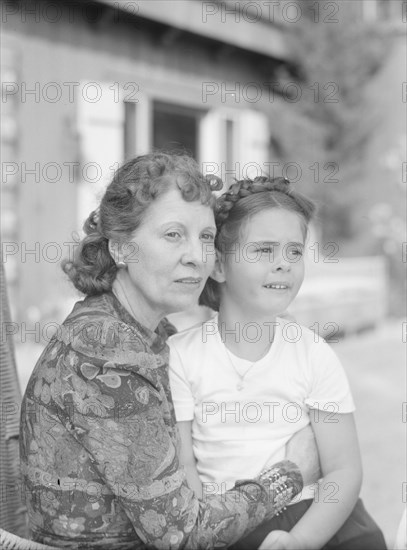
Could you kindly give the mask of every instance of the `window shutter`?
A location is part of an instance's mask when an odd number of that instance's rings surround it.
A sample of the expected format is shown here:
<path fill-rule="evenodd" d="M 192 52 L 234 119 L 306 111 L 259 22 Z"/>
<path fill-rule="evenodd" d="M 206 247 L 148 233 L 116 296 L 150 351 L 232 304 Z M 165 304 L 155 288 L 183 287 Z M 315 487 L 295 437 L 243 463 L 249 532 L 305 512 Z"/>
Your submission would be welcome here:
<path fill-rule="evenodd" d="M 122 162 L 124 157 L 124 104 L 118 93 L 118 83 L 94 83 L 93 87 L 89 82 L 81 85 L 82 92 L 77 108 L 80 157 L 78 203 L 78 221 L 80 228 L 91 211 L 97 207 L 107 185 L 111 180 L 114 172 Z"/>

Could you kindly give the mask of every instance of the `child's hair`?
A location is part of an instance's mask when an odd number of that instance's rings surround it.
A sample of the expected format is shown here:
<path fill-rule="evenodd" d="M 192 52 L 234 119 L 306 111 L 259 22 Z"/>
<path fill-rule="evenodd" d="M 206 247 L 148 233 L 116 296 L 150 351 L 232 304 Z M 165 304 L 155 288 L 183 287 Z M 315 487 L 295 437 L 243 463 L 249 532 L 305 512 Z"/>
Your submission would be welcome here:
<path fill-rule="evenodd" d="M 286 178 L 280 177 L 273 178 L 260 176 L 253 180 L 249 179 L 240 180 L 231 185 L 230 189 L 219 197 L 215 209 L 215 217 L 217 228 L 217 233 L 215 241 L 215 247 L 222 254 L 229 250 L 238 242 L 245 224 L 252 215 L 267 209 L 276 208 L 289 211 L 299 215 L 304 235 L 306 238 L 309 223 L 312 219 L 315 211 L 315 206 L 313 202 L 290 187 L 290 183 Z M 220 303 L 220 286 L 218 282 L 209 277 L 198 302 L 218 312 Z"/>
<path fill-rule="evenodd" d="M 87 295 L 96 295 L 110 290 L 118 268 L 109 251 L 109 238 L 118 243 L 124 243 L 130 239 L 133 232 L 140 226 L 149 207 L 155 199 L 173 187 L 178 187 L 185 201 L 198 201 L 213 208 L 216 203 L 211 189 L 219 189 L 219 178 L 202 175 L 195 160 L 186 155 L 178 155 L 156 152 L 131 159 L 118 169 L 106 190 L 99 208 L 90 214 L 83 227 L 86 236 L 80 241 L 73 259 L 67 259 L 62 262 L 62 268 L 77 289 Z"/>

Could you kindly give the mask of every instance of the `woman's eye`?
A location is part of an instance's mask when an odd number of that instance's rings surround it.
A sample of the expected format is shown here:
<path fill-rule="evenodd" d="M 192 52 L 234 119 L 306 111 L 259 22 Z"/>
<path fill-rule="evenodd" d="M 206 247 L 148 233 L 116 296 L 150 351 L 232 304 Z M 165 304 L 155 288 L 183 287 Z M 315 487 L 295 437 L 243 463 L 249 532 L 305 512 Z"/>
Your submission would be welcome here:
<path fill-rule="evenodd" d="M 181 234 L 177 231 L 171 231 L 166 233 L 166 237 L 169 237 L 171 239 L 176 239 L 181 238 Z"/>
<path fill-rule="evenodd" d="M 214 241 L 215 238 L 213 234 L 211 233 L 203 233 L 201 236 L 201 237 L 203 240 L 211 242 Z"/>
<path fill-rule="evenodd" d="M 266 254 L 272 254 L 273 252 L 273 248 L 271 247 L 263 247 L 259 249 L 260 252 Z"/>

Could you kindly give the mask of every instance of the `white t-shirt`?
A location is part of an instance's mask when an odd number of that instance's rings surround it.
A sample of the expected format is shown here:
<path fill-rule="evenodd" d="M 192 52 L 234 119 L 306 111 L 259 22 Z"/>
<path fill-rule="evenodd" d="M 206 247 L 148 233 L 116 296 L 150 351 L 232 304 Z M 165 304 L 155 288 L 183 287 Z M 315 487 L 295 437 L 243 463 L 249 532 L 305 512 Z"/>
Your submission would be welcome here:
<path fill-rule="evenodd" d="M 235 480 L 252 478 L 259 474 L 267 461 L 273 463 L 284 459 L 286 442 L 298 431 L 310 423 L 310 414 L 314 415 L 317 422 L 319 410 L 335 413 L 349 413 L 355 410 L 346 375 L 335 353 L 323 339 L 310 330 L 296 323 L 277 317 L 274 340 L 267 354 L 255 363 L 234 357 L 221 341 L 216 316 L 209 321 L 174 335 L 169 339 L 170 353 L 170 380 L 177 421 L 192 421 L 193 448 L 197 462 L 197 469 L 202 482 L 214 484 L 210 491 L 222 492 L 234 486 Z M 242 391 L 236 389 L 240 379 L 238 372 L 244 373 L 249 367 Z M 302 498 L 312 498 L 312 492 L 302 490 Z"/>

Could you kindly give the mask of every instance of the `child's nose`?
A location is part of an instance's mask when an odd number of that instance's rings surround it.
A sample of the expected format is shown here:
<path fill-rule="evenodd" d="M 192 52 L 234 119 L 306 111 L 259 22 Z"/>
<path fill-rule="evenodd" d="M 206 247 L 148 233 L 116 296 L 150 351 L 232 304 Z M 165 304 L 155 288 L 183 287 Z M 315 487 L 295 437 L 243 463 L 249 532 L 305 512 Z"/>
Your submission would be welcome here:
<path fill-rule="evenodd" d="M 285 255 L 280 253 L 275 259 L 273 267 L 273 270 L 277 272 L 278 271 L 284 272 L 292 270 L 291 269 L 291 264 L 289 260 Z"/>

